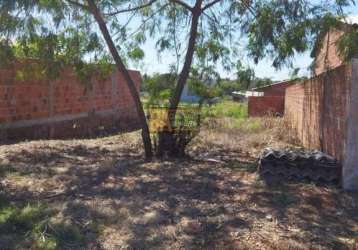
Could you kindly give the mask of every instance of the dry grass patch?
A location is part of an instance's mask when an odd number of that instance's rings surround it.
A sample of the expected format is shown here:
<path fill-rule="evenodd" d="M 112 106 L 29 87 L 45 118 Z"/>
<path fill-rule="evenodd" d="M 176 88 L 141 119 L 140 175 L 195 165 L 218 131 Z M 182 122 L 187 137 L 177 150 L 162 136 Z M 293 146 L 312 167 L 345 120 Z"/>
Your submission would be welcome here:
<path fill-rule="evenodd" d="M 357 249 L 358 216 L 357 201 L 353 195 L 336 188 L 294 183 L 286 183 L 276 186 L 268 186 L 259 179 L 255 171 L 257 154 L 266 146 L 283 147 L 294 147 L 290 143 L 280 140 L 279 124 L 283 120 L 271 120 L 249 119 L 215 129 L 206 126 L 188 148 L 192 159 L 145 162 L 142 158 L 139 133 L 90 140 L 46 141 L 28 142 L 0 147 L 1 191 L 5 205 L 0 205 L 0 246 L 7 246 L 11 249 L 119 249 L 311 249 Z M 35 225 L 46 219 L 45 223 L 35 229 L 31 226 L 22 230 L 10 230 L 11 221 L 6 215 L 9 208 L 22 210 L 27 203 L 44 212 L 32 217 Z"/>

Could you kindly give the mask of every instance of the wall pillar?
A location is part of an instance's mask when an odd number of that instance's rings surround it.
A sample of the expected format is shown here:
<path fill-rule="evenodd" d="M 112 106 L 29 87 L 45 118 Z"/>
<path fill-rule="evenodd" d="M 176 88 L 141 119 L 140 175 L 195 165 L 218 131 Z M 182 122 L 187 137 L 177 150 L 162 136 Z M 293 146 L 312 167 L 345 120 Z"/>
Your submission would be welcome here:
<path fill-rule="evenodd" d="M 48 94 L 49 116 L 50 118 L 54 116 L 54 112 L 55 92 L 54 88 L 55 88 L 54 84 L 54 80 L 50 80 L 48 84 L 49 85 Z M 50 139 L 54 138 L 55 134 L 55 129 L 52 123 L 49 126 L 49 137 Z"/>
<path fill-rule="evenodd" d="M 119 115 L 117 113 L 119 112 L 118 107 L 118 88 L 119 76 L 118 71 L 119 70 L 115 69 L 112 74 L 111 76 L 112 88 L 111 96 L 112 102 L 112 108 L 115 113 L 115 115 Z"/>
<path fill-rule="evenodd" d="M 344 189 L 349 190 L 358 190 L 358 59 L 352 59 L 352 74 L 348 105 L 347 130 L 346 152 L 346 156 L 343 165 L 343 185 Z"/>

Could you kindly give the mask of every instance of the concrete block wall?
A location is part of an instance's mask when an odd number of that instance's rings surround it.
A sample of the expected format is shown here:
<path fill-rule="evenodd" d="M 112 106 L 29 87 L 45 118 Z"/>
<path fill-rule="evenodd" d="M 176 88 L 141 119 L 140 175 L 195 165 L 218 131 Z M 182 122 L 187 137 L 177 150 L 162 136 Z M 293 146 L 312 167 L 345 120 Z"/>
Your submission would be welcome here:
<path fill-rule="evenodd" d="M 356 76 L 358 71 L 358 62 L 354 60 L 351 64 L 343 65 L 298 84 L 292 86 L 286 89 L 285 102 L 285 119 L 296 133 L 303 146 L 310 149 L 317 149 L 334 156 L 343 164 L 343 185 L 348 189 L 358 189 L 358 165 L 351 162 L 358 162 L 358 147 L 358 139 L 356 135 L 358 124 L 358 119 L 354 119 L 358 112 L 356 101 L 358 94 L 358 77 Z M 355 175 L 354 180 L 356 184 L 352 185 L 352 181 L 348 181 Z"/>
<path fill-rule="evenodd" d="M 106 79 L 91 79 L 89 84 L 85 84 L 78 80 L 74 72 L 68 68 L 63 70 L 57 80 L 43 79 L 26 79 L 26 81 L 19 80 L 16 76 L 19 68 L 23 67 L 24 63 L 16 63 L 10 67 L 0 70 L 0 141 L 13 140 L 49 138 L 87 137 L 101 133 L 124 129 L 135 129 L 139 127 L 137 116 L 132 98 L 121 73 L 115 71 Z M 129 71 L 139 91 L 141 80 L 139 71 Z"/>

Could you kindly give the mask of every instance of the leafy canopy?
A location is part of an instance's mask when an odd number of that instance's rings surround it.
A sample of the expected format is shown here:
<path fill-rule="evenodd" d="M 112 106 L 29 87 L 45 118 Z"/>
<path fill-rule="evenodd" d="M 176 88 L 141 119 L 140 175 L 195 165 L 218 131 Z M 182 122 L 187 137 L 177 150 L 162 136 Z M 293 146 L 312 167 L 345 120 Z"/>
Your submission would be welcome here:
<path fill-rule="evenodd" d="M 351 0 L 319 1 L 289 0 L 243 0 L 239 1 L 225 0 L 202 0 L 193 64 L 196 68 L 207 69 L 216 69 L 220 67 L 229 71 L 235 67 L 238 58 L 248 55 L 256 62 L 269 55 L 273 60 L 273 66 L 278 67 L 289 64 L 295 53 L 301 53 L 312 47 L 315 40 L 321 30 L 338 17 L 343 16 L 343 8 L 355 2 Z M 63 65 L 72 65 L 82 77 L 95 70 L 87 64 L 108 64 L 113 62 L 91 14 L 87 10 L 87 0 L 0 0 L 0 61 L 3 65 L 14 58 L 35 58 L 44 63 L 43 72 L 55 76 Z M 190 24 L 194 13 L 193 6 L 200 1 L 160 0 L 95 0 L 96 3 L 103 14 L 113 39 L 118 46 L 120 55 L 130 60 L 139 61 L 146 55 L 141 46 L 149 39 L 154 39 L 158 52 L 171 51 L 178 60 L 172 67 L 178 71 L 184 63 L 190 31 Z"/>

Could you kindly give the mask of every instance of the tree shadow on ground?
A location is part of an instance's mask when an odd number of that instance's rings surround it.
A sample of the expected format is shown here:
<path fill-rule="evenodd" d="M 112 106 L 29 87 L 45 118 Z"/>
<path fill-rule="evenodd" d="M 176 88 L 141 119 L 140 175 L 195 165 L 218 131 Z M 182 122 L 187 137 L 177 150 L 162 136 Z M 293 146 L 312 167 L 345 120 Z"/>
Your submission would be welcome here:
<path fill-rule="evenodd" d="M 48 168 L 54 169 L 53 175 L 43 175 L 47 179 L 63 185 L 64 189 L 59 193 L 47 189 L 35 194 L 30 191 L 22 195 L 25 190 L 16 186 L 10 191 L 4 186 L 4 193 L 9 201 L 20 202 L 13 197 L 22 197 L 23 201 L 39 200 L 52 206 L 58 207 L 61 222 L 66 225 L 75 225 L 82 241 L 82 247 L 96 249 L 117 249 L 121 247 L 138 248 L 168 248 L 241 249 L 252 246 L 269 248 L 299 246 L 345 247 L 338 237 L 353 238 L 357 219 L 348 208 L 355 209 L 350 205 L 343 206 L 343 192 L 320 187 L 289 183 L 276 186 L 267 186 L 258 179 L 255 173 L 256 164 L 254 160 L 244 159 L 238 155 L 229 162 L 209 162 L 201 160 L 169 160 L 146 162 L 138 155 L 104 150 L 100 147 L 51 149 L 51 153 L 37 157 L 34 162 L 31 157 L 32 152 L 16 155 L 9 155 L 10 162 L 7 166 L 10 172 L 4 171 L 3 178 L 14 169 L 19 172 L 24 171 L 26 165 L 36 165 L 38 168 L 26 168 L 25 173 L 32 174 L 32 170 L 40 176 Z M 286 233 L 285 245 L 281 245 L 281 241 L 271 239 L 276 234 L 278 229 Z M 110 160 L 111 164 L 103 164 L 104 160 Z M 64 169 L 60 172 L 55 169 L 60 166 Z M 297 231 L 289 231 L 290 226 Z M 255 245 L 259 243 L 267 245 Z"/>

